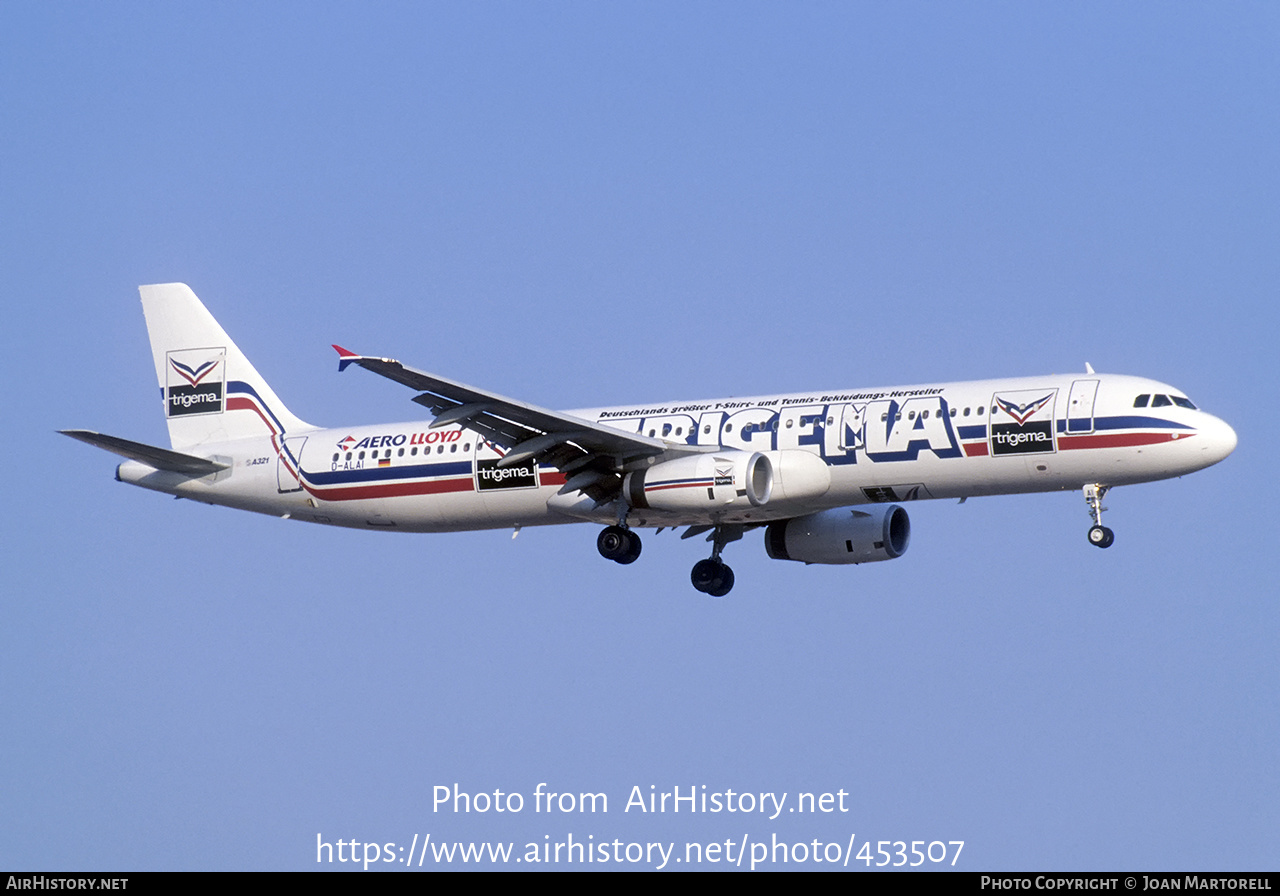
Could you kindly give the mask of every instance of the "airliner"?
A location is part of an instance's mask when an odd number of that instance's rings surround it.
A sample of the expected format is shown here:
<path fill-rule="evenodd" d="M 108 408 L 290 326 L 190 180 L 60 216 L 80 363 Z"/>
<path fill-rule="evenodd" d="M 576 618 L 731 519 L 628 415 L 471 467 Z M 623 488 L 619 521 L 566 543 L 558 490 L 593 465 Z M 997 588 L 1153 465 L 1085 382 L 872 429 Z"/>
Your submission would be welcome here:
<path fill-rule="evenodd" d="M 916 500 L 1073 490 L 1082 493 L 1091 521 L 1087 541 L 1107 549 L 1115 536 L 1102 522 L 1104 496 L 1112 487 L 1182 476 L 1224 460 L 1236 448 L 1237 436 L 1227 423 L 1197 408 L 1182 391 L 1151 379 L 1086 371 L 1076 374 L 691 401 L 669 401 L 559 412 L 337 346 L 339 371 L 354 365 L 408 387 L 432 419 L 384 425 L 320 428 L 294 417 L 187 285 L 171 283 L 139 287 L 171 444 L 167 449 L 86 430 L 63 430 L 64 434 L 127 458 L 116 470 L 117 480 L 175 496 L 313 523 L 402 532 L 446 532 L 585 522 L 599 525 L 598 552 L 606 559 L 629 565 L 642 553 L 638 529 L 684 528 L 683 538 L 705 535 L 712 552 L 691 569 L 694 589 L 719 598 L 731 591 L 735 574 L 721 558 L 725 547 L 761 527 L 768 557 L 811 564 L 854 564 L 899 558 L 908 548 L 911 524 L 902 504 Z"/>

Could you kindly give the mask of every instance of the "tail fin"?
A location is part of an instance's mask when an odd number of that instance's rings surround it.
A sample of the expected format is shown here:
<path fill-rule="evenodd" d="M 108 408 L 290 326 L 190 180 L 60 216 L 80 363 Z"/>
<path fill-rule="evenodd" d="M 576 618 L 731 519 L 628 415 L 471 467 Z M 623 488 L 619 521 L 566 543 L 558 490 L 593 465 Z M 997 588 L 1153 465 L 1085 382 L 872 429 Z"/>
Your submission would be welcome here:
<path fill-rule="evenodd" d="M 293 416 L 187 285 L 172 283 L 140 286 L 140 291 L 172 447 L 179 452 L 207 443 L 270 435 L 282 439 L 285 432 L 314 428 Z"/>

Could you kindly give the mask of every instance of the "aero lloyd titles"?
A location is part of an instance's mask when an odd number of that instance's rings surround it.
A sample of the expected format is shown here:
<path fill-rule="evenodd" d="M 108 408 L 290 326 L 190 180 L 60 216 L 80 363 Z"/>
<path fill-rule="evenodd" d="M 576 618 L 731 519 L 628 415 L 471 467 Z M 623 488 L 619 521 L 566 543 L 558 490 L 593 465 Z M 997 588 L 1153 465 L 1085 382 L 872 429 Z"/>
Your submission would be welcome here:
<path fill-rule="evenodd" d="M 337 443 L 337 447 L 342 451 L 389 448 L 393 447 L 427 445 L 456 442 L 461 438 L 462 433 L 460 429 L 423 432 L 373 435 L 357 440 L 351 435 Z"/>
<path fill-rule="evenodd" d="M 923 450 L 945 459 L 988 454 L 999 455 L 1056 451 L 1053 412 L 1058 388 L 992 394 L 990 406 L 952 407 L 937 387 L 902 392 L 808 398 L 779 398 L 758 403 L 733 402 L 601 413 L 600 422 L 672 441 L 750 451 L 797 449 L 813 452 L 833 464 L 858 463 L 859 457 L 872 462 L 916 460 Z"/>
<path fill-rule="evenodd" d="M 382 466 L 390 463 L 390 448 L 402 449 L 408 445 L 416 456 L 420 445 L 424 461 L 430 457 L 433 447 L 443 450 L 443 445 L 450 445 L 451 460 L 457 456 L 458 443 L 462 440 L 463 430 L 456 429 L 421 431 L 410 433 L 388 433 L 366 436 L 358 440 L 351 434 L 336 443 L 339 452 L 332 460 L 331 471 L 363 469 L 367 466 Z M 476 447 L 492 457 L 474 457 L 475 484 L 477 491 L 535 488 L 539 485 L 538 465 L 532 460 L 515 465 L 499 467 L 501 456 L 492 444 L 479 440 Z M 383 459 L 378 458 L 379 451 L 384 452 Z M 464 452 L 470 447 L 469 443 L 463 446 Z"/>

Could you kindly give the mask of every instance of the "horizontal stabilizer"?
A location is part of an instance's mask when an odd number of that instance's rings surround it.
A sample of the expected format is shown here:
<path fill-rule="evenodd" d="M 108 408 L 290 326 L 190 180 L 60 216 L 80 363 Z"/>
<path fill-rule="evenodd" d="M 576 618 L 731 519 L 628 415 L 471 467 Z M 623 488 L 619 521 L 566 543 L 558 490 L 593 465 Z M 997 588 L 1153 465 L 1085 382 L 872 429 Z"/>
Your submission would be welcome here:
<path fill-rule="evenodd" d="M 87 430 L 60 430 L 63 434 L 127 458 L 141 462 L 157 469 L 192 476 L 203 476 L 213 474 L 228 468 L 228 464 L 173 451 Z"/>

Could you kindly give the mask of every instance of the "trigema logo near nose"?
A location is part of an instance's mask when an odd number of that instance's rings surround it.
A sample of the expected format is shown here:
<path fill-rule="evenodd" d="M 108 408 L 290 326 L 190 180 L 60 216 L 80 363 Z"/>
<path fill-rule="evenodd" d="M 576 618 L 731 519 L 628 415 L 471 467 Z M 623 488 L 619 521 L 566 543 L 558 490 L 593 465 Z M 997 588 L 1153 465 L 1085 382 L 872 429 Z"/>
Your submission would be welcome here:
<path fill-rule="evenodd" d="M 994 395 L 990 425 L 991 451 L 993 455 L 1045 452 L 1056 451 L 1053 428 L 1053 414 L 1056 389 L 1047 393 L 1024 391 L 1008 392 Z"/>

